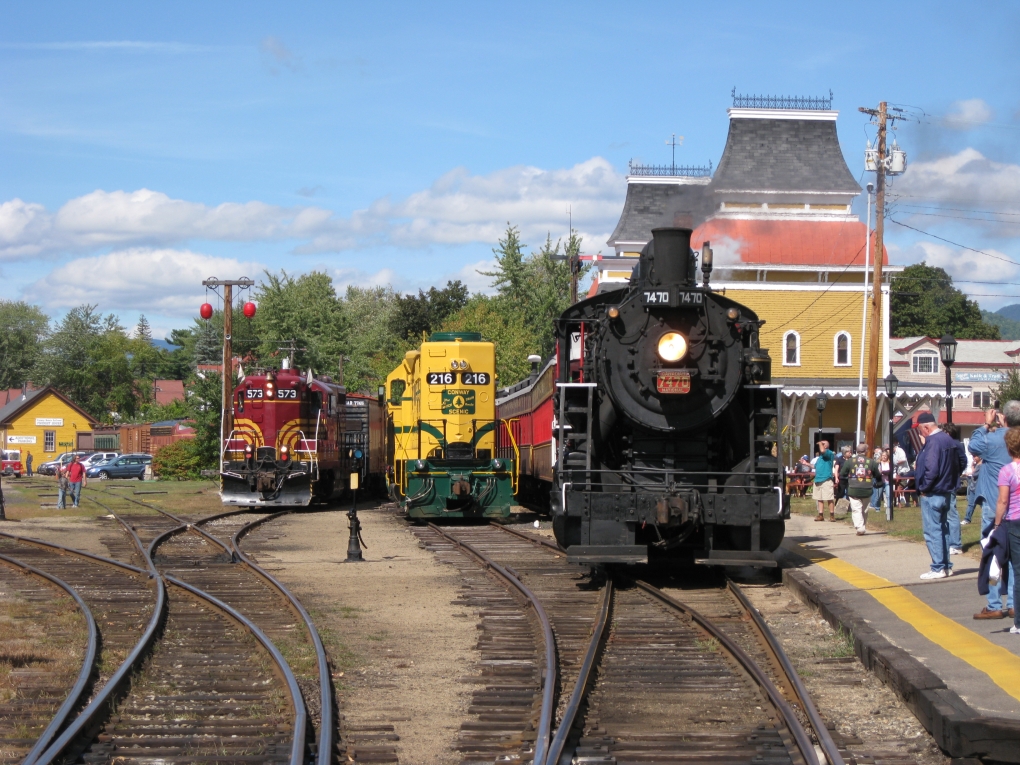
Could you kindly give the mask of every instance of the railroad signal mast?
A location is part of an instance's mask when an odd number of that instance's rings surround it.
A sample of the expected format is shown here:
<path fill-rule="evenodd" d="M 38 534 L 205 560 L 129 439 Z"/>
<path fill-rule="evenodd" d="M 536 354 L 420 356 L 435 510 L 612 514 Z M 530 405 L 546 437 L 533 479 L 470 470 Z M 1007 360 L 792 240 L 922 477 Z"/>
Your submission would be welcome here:
<path fill-rule="evenodd" d="M 860 106 L 859 111 L 869 115 L 876 120 L 878 128 L 876 143 L 873 149 L 869 141 L 865 154 L 865 170 L 876 172 L 876 205 L 875 256 L 873 260 L 873 280 L 868 368 L 868 405 L 864 436 L 870 454 L 876 442 L 875 426 L 879 408 L 877 404 L 877 385 L 879 373 L 882 314 L 881 306 L 882 296 L 881 288 L 884 253 L 885 177 L 902 174 L 906 168 L 906 152 L 902 151 L 894 139 L 891 151 L 887 152 L 887 131 L 889 122 L 902 118 L 901 114 L 889 114 L 888 102 L 880 102 L 877 110 Z M 902 110 L 892 109 L 896 113 Z"/>

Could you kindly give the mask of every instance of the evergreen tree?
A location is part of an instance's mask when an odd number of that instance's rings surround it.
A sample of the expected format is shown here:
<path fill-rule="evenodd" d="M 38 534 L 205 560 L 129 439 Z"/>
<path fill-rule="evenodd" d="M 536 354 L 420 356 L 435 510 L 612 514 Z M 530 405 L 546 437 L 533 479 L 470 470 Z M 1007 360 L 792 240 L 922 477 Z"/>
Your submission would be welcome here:
<path fill-rule="evenodd" d="M 205 364 L 221 364 L 223 356 L 222 325 L 222 317 L 218 328 L 212 320 L 207 321 L 199 319 L 195 320 L 197 326 L 194 332 L 193 361 L 194 365 Z"/>
<path fill-rule="evenodd" d="M 923 262 L 905 268 L 903 272 L 894 276 L 891 281 L 890 320 L 890 333 L 895 337 L 926 336 L 936 338 L 948 333 L 959 339 L 1000 339 L 999 328 L 982 320 L 981 311 L 977 303 L 968 299 L 964 293 L 954 287 L 951 277 L 942 268 L 930 266 Z"/>
<path fill-rule="evenodd" d="M 149 342 L 151 345 L 152 339 L 151 327 L 144 314 L 140 314 L 135 333 L 135 339 L 142 340 Z"/>
<path fill-rule="evenodd" d="M 493 277 L 493 285 L 501 295 L 507 297 L 511 303 L 524 300 L 528 297 L 529 281 L 529 270 L 524 261 L 524 250 L 526 246 L 521 242 L 518 228 L 508 223 L 504 238 L 498 241 L 498 246 L 492 249 L 497 261 L 496 271 L 490 272 L 479 271 L 480 275 Z"/>

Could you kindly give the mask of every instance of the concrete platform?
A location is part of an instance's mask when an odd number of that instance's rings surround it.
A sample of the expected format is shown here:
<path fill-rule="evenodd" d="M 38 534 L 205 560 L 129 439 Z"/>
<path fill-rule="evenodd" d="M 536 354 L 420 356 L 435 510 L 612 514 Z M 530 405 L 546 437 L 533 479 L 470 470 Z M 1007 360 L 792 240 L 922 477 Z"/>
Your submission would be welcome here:
<path fill-rule="evenodd" d="M 985 605 L 985 598 L 977 593 L 977 560 L 967 556 L 953 556 L 954 577 L 923 582 L 918 576 L 930 569 L 930 559 L 924 545 L 878 533 L 857 536 L 852 526 L 844 523 L 816 522 L 809 516 L 797 516 L 788 521 L 787 534 L 779 555 L 785 582 L 803 599 L 815 606 L 832 625 L 853 634 L 856 652 L 864 664 L 897 690 L 942 748 L 952 756 L 1020 763 L 1020 636 L 1008 633 L 1013 620 L 976 621 L 972 616 Z"/>

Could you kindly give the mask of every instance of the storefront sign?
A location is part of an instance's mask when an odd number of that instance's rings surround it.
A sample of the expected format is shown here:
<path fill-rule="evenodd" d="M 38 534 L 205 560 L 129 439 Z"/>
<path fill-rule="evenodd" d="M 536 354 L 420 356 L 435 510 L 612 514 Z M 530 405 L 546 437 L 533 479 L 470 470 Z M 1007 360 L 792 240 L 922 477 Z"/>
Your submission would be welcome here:
<path fill-rule="evenodd" d="M 996 383 L 1003 382 L 1006 378 L 1006 373 L 1000 372 L 956 372 L 953 379 L 957 382 L 979 382 Z"/>
<path fill-rule="evenodd" d="M 64 418 L 35 418 L 35 425 L 38 427 L 63 427 L 64 423 Z"/>
<path fill-rule="evenodd" d="M 36 436 L 25 436 L 9 435 L 7 439 L 8 444 L 37 444 Z"/>

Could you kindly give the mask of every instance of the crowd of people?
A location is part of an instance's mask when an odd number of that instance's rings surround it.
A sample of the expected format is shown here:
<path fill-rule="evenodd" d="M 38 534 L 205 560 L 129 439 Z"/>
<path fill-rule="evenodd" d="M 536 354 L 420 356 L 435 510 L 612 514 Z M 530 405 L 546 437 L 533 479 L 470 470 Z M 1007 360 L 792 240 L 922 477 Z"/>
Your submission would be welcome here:
<path fill-rule="evenodd" d="M 989 409 L 984 424 L 971 435 L 968 449 L 961 440 L 959 427 L 951 423 L 939 426 L 931 412 L 922 412 L 914 422 L 922 444 L 912 465 L 901 446 L 876 450 L 869 456 L 866 444 L 857 445 L 856 451 L 844 446 L 837 455 L 826 440 L 819 441 L 815 458 L 801 457 L 793 473 L 809 474 L 813 483 L 812 496 L 817 506 L 816 521 L 835 520 L 836 503 L 845 499 L 858 536 L 866 534 L 868 510 L 896 500 L 887 480 L 891 458 L 894 477 L 912 482 L 920 509 L 923 535 L 931 560 L 930 569 L 919 576 L 924 580 L 944 579 L 953 575 L 952 556 L 962 554 L 962 526 L 969 525 L 980 506 L 982 558 L 979 577 L 979 592 L 988 599 L 975 620 L 1014 618 L 1010 633 L 1020 634 L 1020 624 L 1014 605 L 1016 580 L 1020 575 L 1020 401 L 1009 401 L 1000 411 Z M 957 493 L 965 476 L 967 480 L 967 504 L 962 520 L 957 508 Z"/>

